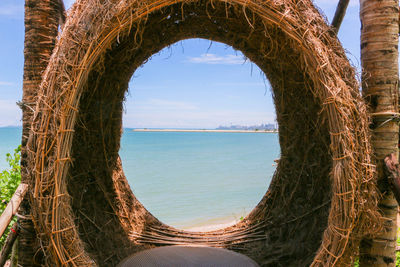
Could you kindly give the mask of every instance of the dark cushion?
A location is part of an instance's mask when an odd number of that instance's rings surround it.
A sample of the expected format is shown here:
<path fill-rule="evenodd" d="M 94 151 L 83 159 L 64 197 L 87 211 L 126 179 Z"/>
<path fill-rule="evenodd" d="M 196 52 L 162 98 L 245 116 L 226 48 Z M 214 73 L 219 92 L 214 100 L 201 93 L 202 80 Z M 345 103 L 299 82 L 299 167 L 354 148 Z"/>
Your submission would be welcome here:
<path fill-rule="evenodd" d="M 150 267 L 171 267 L 169 266 L 178 267 L 198 267 L 202 266 L 213 267 L 211 266 L 219 267 L 226 266 L 233 267 L 237 266 L 246 267 L 254 267 L 259 266 L 257 263 L 248 257 L 238 253 L 220 248 L 188 246 L 165 246 L 142 251 L 131 256 L 123 260 L 118 266 L 121 267 L 139 267 L 143 266 Z"/>

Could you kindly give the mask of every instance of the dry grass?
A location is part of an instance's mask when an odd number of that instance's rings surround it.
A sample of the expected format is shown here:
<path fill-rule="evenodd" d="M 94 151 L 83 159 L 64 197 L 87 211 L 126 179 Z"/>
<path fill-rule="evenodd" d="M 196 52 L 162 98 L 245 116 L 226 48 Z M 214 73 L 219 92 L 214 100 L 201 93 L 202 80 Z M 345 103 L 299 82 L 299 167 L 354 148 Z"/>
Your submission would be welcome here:
<path fill-rule="evenodd" d="M 83 0 L 77 2 L 69 13 L 64 28 L 44 76 L 38 97 L 29 140 L 33 213 L 36 230 L 48 265 L 96 265 L 112 266 L 131 253 L 159 245 L 197 243 L 237 250 L 265 266 L 318 266 L 347 265 L 356 251 L 361 236 L 375 231 L 379 226 L 375 180 L 366 109 L 360 96 L 354 70 L 350 65 L 335 35 L 309 0 L 231 0 L 219 1 L 157 0 L 105 1 Z M 262 69 L 271 82 L 280 130 L 281 157 L 272 184 L 261 202 L 245 220 L 229 228 L 208 233 L 188 233 L 174 229 L 159 222 L 134 197 L 124 176 L 118 154 L 121 131 L 122 104 L 129 80 L 135 70 L 153 55 L 168 45 L 187 38 L 203 38 L 223 42 L 239 50 Z"/>

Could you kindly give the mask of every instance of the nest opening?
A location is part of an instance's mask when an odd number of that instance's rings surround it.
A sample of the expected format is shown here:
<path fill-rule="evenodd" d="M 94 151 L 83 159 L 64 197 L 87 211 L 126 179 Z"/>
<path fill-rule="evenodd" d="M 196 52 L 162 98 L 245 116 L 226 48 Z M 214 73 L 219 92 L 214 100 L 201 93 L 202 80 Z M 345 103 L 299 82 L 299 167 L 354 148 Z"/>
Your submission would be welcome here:
<path fill-rule="evenodd" d="M 35 224 L 49 262 L 113 266 L 132 253 L 157 246 L 174 244 L 181 245 L 194 244 L 226 248 L 245 254 L 264 266 L 283 266 L 328 265 L 349 262 L 361 235 L 374 229 L 377 216 L 374 197 L 369 194 L 375 189 L 371 162 L 367 114 L 359 93 L 354 73 L 337 39 L 310 1 L 153 1 L 132 1 L 100 4 L 95 1 L 78 1 L 71 12 L 44 77 L 36 108 L 29 144 L 32 169 L 32 205 Z M 207 233 L 196 233 L 181 231 L 163 224 L 150 214 L 133 195 L 122 170 L 122 165 L 118 154 L 121 134 L 123 102 L 130 78 L 136 69 L 154 54 L 175 42 L 191 38 L 202 38 L 224 43 L 240 51 L 263 71 L 271 84 L 277 115 L 281 156 L 272 182 L 263 199 L 245 219 L 232 227 Z"/>
<path fill-rule="evenodd" d="M 266 166 L 273 166 L 279 156 L 275 142 L 267 148 L 268 141 L 277 141 L 270 134 L 253 136 L 258 144 L 249 143 L 249 147 L 242 145 L 238 137 L 244 137 L 243 141 L 247 143 L 249 136 L 240 134 L 226 135 L 229 142 L 238 141 L 228 148 L 224 141 L 216 143 L 215 136 L 199 132 L 189 136 L 183 135 L 179 132 L 153 133 L 152 128 L 160 128 L 158 124 L 131 130 L 128 124 L 135 121 L 123 121 L 125 145 L 121 144 L 120 158 L 123 169 L 131 189 L 137 199 L 152 215 L 165 224 L 181 230 L 198 231 L 209 231 L 223 229 L 246 217 L 256 206 L 268 190 L 274 170 Z M 173 101 L 192 103 L 196 98 L 187 99 L 178 95 L 187 90 L 193 91 L 201 88 L 190 88 L 196 81 L 188 80 L 191 75 L 198 77 L 198 71 L 206 64 L 217 64 L 220 71 L 233 71 L 240 76 L 235 79 L 249 79 L 249 75 L 260 72 L 260 77 L 251 77 L 252 81 L 260 83 L 253 91 L 245 94 L 255 102 L 257 97 L 264 97 L 262 104 L 273 106 L 265 100 L 269 82 L 260 69 L 243 57 L 239 51 L 234 51 L 233 48 L 218 42 L 207 42 L 197 39 L 190 39 L 192 47 L 195 43 L 201 46 L 196 48 L 205 51 L 210 55 L 223 48 L 230 56 L 236 53 L 235 62 L 205 63 L 190 62 L 182 66 L 173 68 L 173 64 L 181 64 L 181 59 L 177 62 L 176 54 L 184 55 L 188 43 L 184 41 L 173 44 L 154 55 L 134 73 L 129 83 L 129 94 L 125 93 L 124 116 L 134 117 L 132 110 L 135 105 L 146 105 L 148 97 L 161 93 L 152 87 L 160 85 L 164 80 L 155 82 L 149 78 L 153 74 L 146 65 L 151 61 L 163 60 L 163 77 L 179 79 L 180 71 L 184 70 L 187 76 L 184 84 L 168 84 L 167 90 L 178 86 L 183 88 L 174 91 L 178 96 Z M 209 112 L 215 108 L 220 109 L 220 105 L 225 108 L 225 103 L 236 104 L 238 103 L 221 95 L 223 90 L 216 94 L 216 98 L 205 109 L 202 103 L 198 103 L 199 107 L 192 115 L 190 107 L 184 119 L 192 121 L 196 119 L 196 113 Z M 213 78 L 214 71 L 202 70 L 202 80 L 212 78 L 212 82 L 206 92 L 209 98 L 214 95 L 210 90 L 219 90 L 213 84 L 229 81 L 230 75 Z M 152 110 L 151 115 L 159 114 L 171 124 L 174 114 L 169 114 L 169 106 L 155 104 L 159 110 Z M 165 147 L 166 151 L 159 155 L 148 154 L 149 144 L 158 149 Z M 250 152 L 251 159 L 256 158 L 256 162 L 243 165 L 242 158 Z M 138 92 L 146 79 L 146 93 Z M 151 111 L 139 109 L 139 117 Z M 234 90 L 249 90 L 244 84 Z M 216 154 L 207 148 L 211 144 L 215 149 Z M 251 181 L 251 185 L 243 188 L 245 181 Z M 230 121 L 237 118 L 231 116 L 223 119 Z M 179 198 L 184 199 L 185 207 L 181 208 L 182 203 Z M 169 128 L 180 129 L 180 127 L 168 125 Z M 145 138 L 141 131 L 149 131 Z M 182 50 L 182 54 L 177 51 L 178 44 Z M 155 197 L 154 192 L 161 192 L 159 196 Z M 188 178 L 193 184 L 185 184 Z M 166 134 L 171 135 L 169 139 L 164 139 Z M 171 100 L 163 95 L 161 99 Z M 177 148 L 171 152 L 170 146 Z M 248 114 L 245 119 L 252 120 Z M 137 86 L 138 78 L 141 85 Z M 233 91 L 234 97 L 239 96 Z M 256 131 L 264 132 L 263 128 Z M 140 140 L 145 144 L 140 146 Z M 170 180 L 172 185 L 166 185 Z M 150 183 L 154 184 L 150 190 Z M 267 156 L 270 152 L 274 155 Z M 192 212 L 197 211 L 197 216 Z M 185 112 L 184 106 L 181 112 Z M 253 194 L 249 195 L 249 189 Z M 163 140 L 167 143 L 158 141 Z"/>

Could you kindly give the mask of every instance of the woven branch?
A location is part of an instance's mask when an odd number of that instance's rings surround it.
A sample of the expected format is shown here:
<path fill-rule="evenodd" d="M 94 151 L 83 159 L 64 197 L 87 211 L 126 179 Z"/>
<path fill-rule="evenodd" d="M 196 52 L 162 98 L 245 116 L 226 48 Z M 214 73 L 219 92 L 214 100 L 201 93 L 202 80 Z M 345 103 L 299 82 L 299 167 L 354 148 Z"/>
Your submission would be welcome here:
<path fill-rule="evenodd" d="M 69 13 L 39 91 L 28 144 L 30 161 L 34 167 L 31 174 L 33 218 L 49 265 L 102 265 L 113 266 L 132 253 L 160 245 L 187 243 L 192 239 L 205 244 L 231 248 L 249 256 L 262 265 L 307 266 L 348 265 L 357 249 L 361 236 L 376 231 L 380 227 L 375 180 L 375 169 L 370 146 L 369 120 L 364 103 L 360 97 L 355 73 L 333 31 L 309 0 L 279 0 L 269 1 L 247 0 L 201 1 L 185 0 L 144 0 L 112 1 L 78 0 Z M 232 227 L 207 233 L 191 233 L 171 228 L 153 217 L 134 196 L 126 180 L 118 154 L 122 123 L 123 103 L 129 80 L 135 70 L 161 49 L 187 38 L 203 38 L 225 43 L 240 51 L 264 72 L 272 85 L 280 132 L 281 157 L 271 185 L 263 199 L 245 219 Z"/>

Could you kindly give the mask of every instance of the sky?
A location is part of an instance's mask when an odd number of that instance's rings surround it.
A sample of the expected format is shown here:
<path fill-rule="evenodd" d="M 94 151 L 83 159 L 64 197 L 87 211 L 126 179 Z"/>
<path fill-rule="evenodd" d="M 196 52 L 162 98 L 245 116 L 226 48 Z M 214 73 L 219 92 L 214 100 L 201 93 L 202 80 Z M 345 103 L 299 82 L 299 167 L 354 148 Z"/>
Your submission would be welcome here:
<path fill-rule="evenodd" d="M 272 100 L 270 87 L 268 82 L 258 67 L 245 59 L 241 53 L 221 43 L 212 42 L 210 48 L 210 41 L 199 39 L 191 39 L 176 44 L 163 50 L 152 58 L 135 72 L 129 84 L 129 88 L 124 105 L 125 109 L 123 120 L 124 128 L 215 128 L 221 125 L 257 125 L 263 123 L 275 123 L 275 111 Z M 24 0 L 0 0 L 0 127 L 21 125 L 21 112 L 16 104 L 22 97 L 23 59 L 24 25 Z M 343 46 L 348 52 L 348 56 L 353 65 L 359 70 L 360 66 L 359 56 L 360 52 L 359 43 L 360 29 L 358 0 L 351 0 L 348 9 L 338 36 Z M 331 22 L 338 0 L 315 0 L 314 3 Z M 73 4 L 73 0 L 64 0 L 67 9 Z"/>

